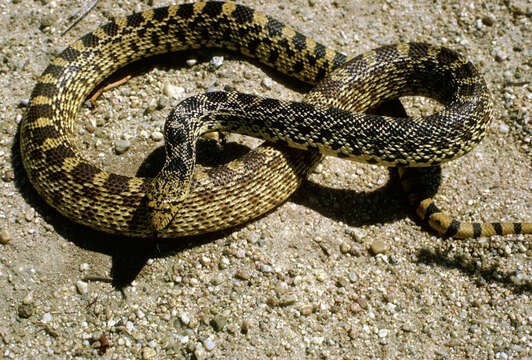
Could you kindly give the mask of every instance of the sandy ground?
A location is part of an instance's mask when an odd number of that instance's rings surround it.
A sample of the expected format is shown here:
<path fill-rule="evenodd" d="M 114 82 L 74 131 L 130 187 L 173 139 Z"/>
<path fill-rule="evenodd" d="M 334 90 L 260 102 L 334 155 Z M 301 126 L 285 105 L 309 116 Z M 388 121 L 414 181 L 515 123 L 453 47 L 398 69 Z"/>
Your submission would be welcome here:
<path fill-rule="evenodd" d="M 14 143 L 17 126 L 25 111 L 23 104 L 48 61 L 64 47 L 109 18 L 168 4 L 164 1 L 102 1 L 76 26 L 61 38 L 72 13 L 87 2 L 3 0 L 0 4 L 0 244 L 0 355 L 4 359 L 85 358 L 133 359 L 202 358 L 267 359 L 364 359 L 368 358 L 515 359 L 530 358 L 532 345 L 532 254 L 530 236 L 507 236 L 466 242 L 438 237 L 417 220 L 387 169 L 328 158 L 287 203 L 257 221 L 224 234 L 160 243 L 117 238 L 95 232 L 65 220 L 42 202 L 26 181 Z M 495 102 L 495 118 L 489 135 L 471 154 L 444 166 L 437 199 L 442 208 L 464 220 L 532 220 L 532 134 L 530 122 L 532 48 L 531 23 L 532 6 L 526 1 L 346 1 L 296 0 L 289 2 L 242 0 L 245 4 L 271 15 L 329 46 L 353 56 L 377 46 L 400 41 L 424 41 L 450 47 L 467 55 L 484 72 Z M 184 88 L 180 98 L 228 85 L 238 90 L 281 98 L 300 99 L 303 88 L 256 64 L 230 54 L 203 52 L 172 55 L 122 86 L 105 93 L 95 109 L 83 108 L 76 131 L 81 150 L 98 164 L 124 174 L 135 174 L 148 155 L 163 144 L 156 137 L 174 100 L 164 94 L 165 83 Z M 431 112 L 430 103 L 420 99 L 406 99 L 409 113 Z M 213 55 L 224 55 L 223 65 L 212 73 L 207 66 Z M 130 145 L 126 152 L 116 155 L 116 146 Z M 198 59 L 196 66 L 186 66 L 186 60 Z M 375 256 L 371 249 L 380 247 L 383 252 Z"/>

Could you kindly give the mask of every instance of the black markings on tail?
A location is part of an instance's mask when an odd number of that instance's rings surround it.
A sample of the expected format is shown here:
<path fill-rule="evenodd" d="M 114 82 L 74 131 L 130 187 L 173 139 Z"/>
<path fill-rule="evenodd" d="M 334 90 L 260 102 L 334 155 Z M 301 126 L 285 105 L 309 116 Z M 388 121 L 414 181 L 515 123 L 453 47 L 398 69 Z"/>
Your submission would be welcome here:
<path fill-rule="evenodd" d="M 521 234 L 522 230 L 522 224 L 520 223 L 513 223 L 514 233 L 517 234 Z"/>
<path fill-rule="evenodd" d="M 451 237 L 457 234 L 460 228 L 461 224 L 460 222 L 456 220 L 452 220 L 445 234 L 445 236 Z"/>
<path fill-rule="evenodd" d="M 472 223 L 473 231 L 473 237 L 476 238 L 480 237 L 480 236 L 482 233 L 482 224 L 480 223 Z"/>
<path fill-rule="evenodd" d="M 490 225 L 492 225 L 496 233 L 496 234 L 501 235 L 503 235 L 503 229 L 501 224 L 499 223 L 493 223 Z"/>
<path fill-rule="evenodd" d="M 431 215 L 436 214 L 434 213 L 439 213 L 441 212 L 439 208 L 436 206 L 434 202 L 431 202 L 427 208 L 425 212 L 425 219 L 429 219 Z"/>

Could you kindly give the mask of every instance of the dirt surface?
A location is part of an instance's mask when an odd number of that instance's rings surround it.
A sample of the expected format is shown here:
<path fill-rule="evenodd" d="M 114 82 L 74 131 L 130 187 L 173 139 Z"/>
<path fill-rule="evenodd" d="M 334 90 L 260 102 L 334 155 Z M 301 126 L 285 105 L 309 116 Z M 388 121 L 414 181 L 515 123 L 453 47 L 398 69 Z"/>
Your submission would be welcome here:
<path fill-rule="evenodd" d="M 118 238 L 96 232 L 65 220 L 42 201 L 27 182 L 15 143 L 17 127 L 25 111 L 24 104 L 46 64 L 63 48 L 110 17 L 169 4 L 165 1 L 102 1 L 64 37 L 59 34 L 73 21 L 70 15 L 88 2 L 3 0 L 0 4 L 0 289 L 0 357 L 5 359 L 84 358 L 134 359 L 198 358 L 271 359 L 461 358 L 530 359 L 532 344 L 532 253 L 530 236 L 511 236 L 465 241 L 440 238 L 418 221 L 388 169 L 327 158 L 291 200 L 259 220 L 223 234 L 159 243 Z M 286 2 L 244 0 L 240 2 L 273 16 L 325 44 L 352 56 L 381 45 L 403 41 L 424 41 L 453 48 L 467 55 L 484 72 L 495 103 L 495 118 L 489 135 L 473 152 L 443 167 L 437 202 L 442 208 L 463 220 L 532 220 L 532 149 L 531 112 L 532 6 L 526 1 L 390 1 L 298 0 Z M 164 88 L 177 92 L 178 99 L 227 85 L 241 91 L 281 98 L 300 99 L 305 88 L 232 53 L 202 51 L 165 57 L 122 86 L 104 93 L 95 108 L 83 107 L 76 131 L 81 151 L 104 168 L 133 176 L 153 151 L 163 146 L 158 134 L 175 99 L 170 98 Z M 404 101 L 410 114 L 431 112 L 432 102 L 415 98 Z M 213 72 L 208 69 L 214 55 L 224 55 L 224 63 Z"/>

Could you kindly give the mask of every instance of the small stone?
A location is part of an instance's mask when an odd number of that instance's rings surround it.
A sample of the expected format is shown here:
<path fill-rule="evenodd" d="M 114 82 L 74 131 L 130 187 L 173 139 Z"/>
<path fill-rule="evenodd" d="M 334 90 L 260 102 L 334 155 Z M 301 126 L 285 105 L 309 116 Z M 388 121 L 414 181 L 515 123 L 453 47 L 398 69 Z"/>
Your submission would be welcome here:
<path fill-rule="evenodd" d="M 496 21 L 496 19 L 494 15 L 490 13 L 491 14 L 485 15 L 482 19 L 482 23 L 487 26 L 493 26 Z"/>
<path fill-rule="evenodd" d="M 18 309 L 18 313 L 19 317 L 28 319 L 27 318 L 31 317 L 34 311 L 34 305 L 32 304 L 27 304 L 23 303 L 19 305 Z"/>
<path fill-rule="evenodd" d="M 343 242 L 340 246 L 340 251 L 344 254 L 348 253 L 351 250 L 351 246 L 347 243 Z"/>
<path fill-rule="evenodd" d="M 25 220 L 28 222 L 32 222 L 34 220 L 35 214 L 35 210 L 32 208 L 31 208 L 25 211 Z"/>
<path fill-rule="evenodd" d="M 358 279 L 358 275 L 354 272 L 350 272 L 348 275 L 351 282 L 356 282 Z"/>
<path fill-rule="evenodd" d="M 284 296 L 283 295 L 279 301 L 279 306 L 288 306 L 292 305 L 296 302 L 296 298 L 294 295 L 290 294 L 287 295 Z"/>
<path fill-rule="evenodd" d="M 153 348 L 149 347 L 144 347 L 142 351 L 142 358 L 143 360 L 147 360 L 154 359 L 156 356 L 157 355 L 155 350 Z"/>
<path fill-rule="evenodd" d="M 222 331 L 227 322 L 227 319 L 222 315 L 217 315 L 212 319 L 210 323 L 213 328 L 216 331 Z"/>
<path fill-rule="evenodd" d="M 378 332 L 378 336 L 382 338 L 386 337 L 388 334 L 388 330 L 386 329 L 380 329 Z"/>
<path fill-rule="evenodd" d="M 82 263 L 80 266 L 80 271 L 84 272 L 89 270 L 90 269 L 90 265 L 87 263 Z"/>
<path fill-rule="evenodd" d="M 245 334 L 248 333 L 249 329 L 251 328 L 251 324 L 248 320 L 244 320 L 242 323 L 241 328 L 241 332 Z"/>
<path fill-rule="evenodd" d="M 164 138 L 164 134 L 159 131 L 153 131 L 150 136 L 152 140 L 157 142 L 163 140 Z"/>
<path fill-rule="evenodd" d="M 5 245 L 5 244 L 9 243 L 12 239 L 11 235 L 6 229 L 2 229 L 1 231 L 0 229 L 0 243 Z"/>
<path fill-rule="evenodd" d="M 261 264 L 260 267 L 260 271 L 264 273 L 268 273 L 272 272 L 272 267 L 269 265 L 265 264 Z"/>
<path fill-rule="evenodd" d="M 190 318 L 189 314 L 185 312 L 181 312 L 179 315 L 179 318 L 182 324 L 185 324 L 183 325 L 188 326 L 190 322 Z"/>
<path fill-rule="evenodd" d="M 501 50 L 499 50 L 495 52 L 495 56 L 494 57 L 496 62 L 502 62 L 506 60 L 507 58 L 507 54 Z"/>
<path fill-rule="evenodd" d="M 250 275 L 247 272 L 243 271 L 239 270 L 241 271 L 237 271 L 235 275 L 236 278 L 242 280 L 248 280 L 250 279 Z"/>
<path fill-rule="evenodd" d="M 129 140 L 125 139 L 120 139 L 115 142 L 115 153 L 119 155 L 124 153 L 130 148 L 131 144 Z"/>
<path fill-rule="evenodd" d="M 88 283 L 80 280 L 79 279 L 76 283 L 76 287 L 79 293 L 79 294 L 84 295 L 88 293 Z"/>
<path fill-rule="evenodd" d="M 208 339 L 203 340 L 203 344 L 206 350 L 208 351 L 212 351 L 214 349 L 215 345 L 215 344 L 210 338 L 206 338 Z"/>
<path fill-rule="evenodd" d="M 187 59 L 186 62 L 187 66 L 191 67 L 197 64 L 197 59 L 191 58 L 193 59 Z"/>
<path fill-rule="evenodd" d="M 182 96 L 185 91 L 186 90 L 182 87 L 176 86 L 170 83 L 166 82 L 163 86 L 163 92 L 165 95 L 174 99 L 178 99 Z"/>
<path fill-rule="evenodd" d="M 213 71 L 219 68 L 223 64 L 224 58 L 223 56 L 215 56 L 210 60 L 209 64 L 207 68 L 209 71 Z"/>
<path fill-rule="evenodd" d="M 51 321 L 52 321 L 53 317 L 51 313 L 47 312 L 48 313 L 43 314 L 42 321 L 43 323 L 47 323 Z"/>
<path fill-rule="evenodd" d="M 370 247 L 371 251 L 374 255 L 385 253 L 387 250 L 387 245 L 385 241 L 381 239 L 377 239 L 373 241 Z"/>
<path fill-rule="evenodd" d="M 314 308 L 311 304 L 306 304 L 308 305 L 304 305 L 300 310 L 300 313 L 305 316 L 306 316 L 310 315 L 313 311 L 313 307 Z"/>
<path fill-rule="evenodd" d="M 362 308 L 359 303 L 355 302 L 351 304 L 350 307 L 351 312 L 356 313 L 358 313 L 362 311 Z"/>
<path fill-rule="evenodd" d="M 336 286 L 339 287 L 347 287 L 348 285 L 348 283 L 346 279 L 344 278 L 340 278 L 336 280 Z"/>
<path fill-rule="evenodd" d="M 196 359 L 197 360 L 202 360 L 206 359 L 206 355 L 204 347 L 200 344 L 198 344 L 195 349 L 194 351 L 194 355 Z"/>
<path fill-rule="evenodd" d="M 501 123 L 499 127 L 499 130 L 503 133 L 508 133 L 509 131 L 509 129 L 507 125 L 503 123 Z"/>
<path fill-rule="evenodd" d="M 263 86 L 268 89 L 271 89 L 273 85 L 272 79 L 268 77 L 264 77 L 266 78 L 263 78 L 262 83 Z"/>

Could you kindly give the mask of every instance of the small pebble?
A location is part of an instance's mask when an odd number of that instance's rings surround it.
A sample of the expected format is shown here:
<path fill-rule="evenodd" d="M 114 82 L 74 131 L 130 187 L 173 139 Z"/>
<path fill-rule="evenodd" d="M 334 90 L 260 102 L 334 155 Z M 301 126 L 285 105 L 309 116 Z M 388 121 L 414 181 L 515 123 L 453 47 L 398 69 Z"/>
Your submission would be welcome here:
<path fill-rule="evenodd" d="M 340 251 L 344 254 L 348 253 L 351 250 L 351 246 L 347 243 L 343 242 L 340 246 Z"/>
<path fill-rule="evenodd" d="M 370 247 L 371 251 L 374 255 L 385 253 L 387 250 L 387 245 L 385 241 L 381 239 L 377 239 L 373 241 Z"/>
<path fill-rule="evenodd" d="M 251 328 L 251 324 L 248 320 L 244 320 L 242 323 L 241 328 L 241 332 L 245 334 L 248 333 L 249 329 Z"/>
<path fill-rule="evenodd" d="M 163 140 L 164 138 L 164 134 L 159 131 L 153 131 L 150 136 L 152 140 L 157 142 Z"/>
<path fill-rule="evenodd" d="M 0 243 L 5 245 L 5 244 L 9 243 L 12 239 L 11 235 L 6 229 L 2 229 L 1 231 L 0 229 Z"/>
<path fill-rule="evenodd" d="M 262 80 L 262 84 L 265 88 L 270 89 L 272 88 L 273 84 L 272 79 L 268 77 L 266 77 Z"/>
<path fill-rule="evenodd" d="M 242 271 L 237 271 L 235 275 L 237 279 L 244 280 L 248 280 L 250 279 L 250 275 L 246 272 Z"/>
<path fill-rule="evenodd" d="M 289 295 L 282 296 L 280 300 L 279 301 L 279 306 L 288 306 L 293 305 L 296 301 L 296 297 L 293 295 L 289 294 Z"/>
<path fill-rule="evenodd" d="M 503 133 L 508 133 L 509 131 L 509 129 L 507 125 L 503 123 L 501 123 L 499 127 L 499 130 Z"/>
<path fill-rule="evenodd" d="M 351 312 L 356 313 L 358 313 L 362 311 L 362 307 L 356 302 L 355 302 L 351 304 L 350 307 Z"/>
<path fill-rule="evenodd" d="M 210 61 L 208 67 L 207 67 L 209 71 L 213 71 L 219 68 L 223 64 L 224 58 L 223 56 L 214 56 Z"/>
<path fill-rule="evenodd" d="M 193 59 L 194 58 L 190 59 L 187 59 L 186 62 L 187 66 L 191 67 L 197 64 L 197 59 Z"/>
<path fill-rule="evenodd" d="M 125 139 L 120 139 L 115 142 L 115 153 L 119 155 L 124 153 L 130 148 L 131 144 L 131 143 L 129 140 Z"/>
<path fill-rule="evenodd" d="M 27 318 L 31 317 L 34 311 L 34 305 L 32 304 L 27 304 L 23 303 L 19 305 L 18 309 L 18 313 L 19 317 L 23 318 Z"/>
<path fill-rule="evenodd" d="M 310 315 L 313 311 L 313 306 L 310 304 L 306 304 L 308 305 L 304 305 L 300 310 L 300 313 L 305 316 L 306 316 Z"/>
<path fill-rule="evenodd" d="M 80 280 L 79 279 L 76 283 L 76 287 L 79 293 L 79 294 L 83 295 L 88 293 L 88 283 Z"/>
<path fill-rule="evenodd" d="M 142 351 L 142 358 L 143 360 L 147 360 L 154 359 L 156 356 L 157 355 L 155 350 L 153 348 L 149 347 L 144 347 Z"/>
<path fill-rule="evenodd" d="M 358 275 L 354 272 L 350 272 L 349 275 L 348 275 L 351 282 L 356 282 L 358 279 Z"/>
<path fill-rule="evenodd" d="M 167 82 L 166 82 L 163 87 L 163 92 L 165 95 L 174 99 L 178 99 L 182 96 L 185 91 L 186 90 L 182 87 L 176 86 Z"/>
<path fill-rule="evenodd" d="M 203 344 L 206 350 L 208 351 L 212 351 L 214 349 L 215 345 L 215 344 L 210 338 L 206 338 L 208 339 L 203 340 Z"/>
<path fill-rule="evenodd" d="M 215 331 L 222 331 L 227 322 L 227 319 L 222 315 L 217 315 L 210 321 L 211 325 Z"/>
<path fill-rule="evenodd" d="M 190 322 L 190 318 L 189 314 L 185 312 L 181 312 L 179 315 L 179 320 L 180 318 L 181 323 L 187 326 L 188 326 Z"/>
<path fill-rule="evenodd" d="M 52 321 L 53 317 L 51 314 L 51 313 L 48 312 L 44 314 L 42 318 L 42 322 L 44 323 L 48 323 L 48 322 Z"/>
<path fill-rule="evenodd" d="M 80 271 L 83 271 L 84 272 L 89 270 L 90 269 L 90 265 L 87 263 L 82 263 L 80 266 Z"/>
<path fill-rule="evenodd" d="M 204 347 L 200 344 L 198 344 L 195 349 L 194 352 L 194 356 L 196 360 L 203 360 L 207 358 Z"/>
<path fill-rule="evenodd" d="M 489 15 L 485 15 L 482 19 L 482 23 L 487 26 L 493 26 L 496 21 L 496 19 L 494 15 L 492 14 L 487 14 Z"/>
<path fill-rule="evenodd" d="M 272 272 L 272 267 L 269 265 L 265 264 L 261 264 L 260 267 L 260 271 L 264 273 L 267 273 Z"/>

